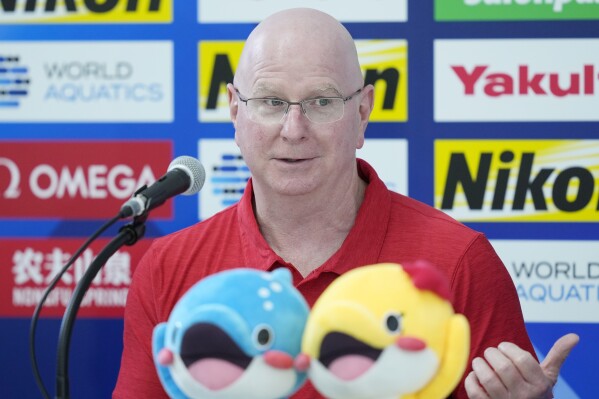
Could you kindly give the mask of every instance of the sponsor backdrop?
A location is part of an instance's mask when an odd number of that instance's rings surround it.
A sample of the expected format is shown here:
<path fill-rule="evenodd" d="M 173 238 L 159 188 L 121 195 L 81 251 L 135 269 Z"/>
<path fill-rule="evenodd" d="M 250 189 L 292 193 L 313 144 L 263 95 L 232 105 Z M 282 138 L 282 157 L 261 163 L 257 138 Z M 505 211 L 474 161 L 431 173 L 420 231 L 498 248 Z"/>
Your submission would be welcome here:
<path fill-rule="evenodd" d="M 178 198 L 151 212 L 145 239 L 113 256 L 94 281 L 80 311 L 71 343 L 70 373 L 73 398 L 108 398 L 116 380 L 122 347 L 122 313 L 132 272 L 152 239 L 193 224 L 238 201 L 250 174 L 233 140 L 233 129 L 228 120 L 225 85 L 234 75 L 244 39 L 259 20 L 279 9 L 300 6 L 319 8 L 337 16 L 355 37 L 365 81 L 376 86 L 375 106 L 365 146 L 358 154 L 375 165 L 388 187 L 432 205 L 488 235 L 511 275 L 518 291 L 531 338 L 541 359 L 546 355 L 553 341 L 565 332 L 576 331 L 583 338 L 564 366 L 555 395 L 560 398 L 599 398 L 594 360 L 599 357 L 599 175 L 599 1 L 585 0 L 364 0 L 186 0 L 111 0 L 69 1 L 1 0 L 0 5 L 0 342 L 2 354 L 0 373 L 4 398 L 39 398 L 32 376 L 27 341 L 31 314 L 45 287 L 73 252 L 139 187 L 163 175 L 172 159 L 183 154 L 200 158 L 207 170 L 206 185 L 198 196 Z M 70 294 L 93 258 L 117 231 L 117 225 L 84 252 L 47 301 L 37 333 L 38 357 L 45 385 L 54 393 L 56 346 L 61 316 Z"/>

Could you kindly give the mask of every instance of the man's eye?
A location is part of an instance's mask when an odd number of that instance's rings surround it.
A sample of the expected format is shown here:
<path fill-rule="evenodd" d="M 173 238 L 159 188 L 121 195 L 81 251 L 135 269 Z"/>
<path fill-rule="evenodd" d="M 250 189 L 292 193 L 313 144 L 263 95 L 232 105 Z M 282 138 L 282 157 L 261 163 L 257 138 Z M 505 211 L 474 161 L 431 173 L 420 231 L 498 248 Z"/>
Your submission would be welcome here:
<path fill-rule="evenodd" d="M 320 98 L 315 100 L 316 105 L 323 107 L 331 104 L 332 102 L 332 100 L 328 98 Z"/>
<path fill-rule="evenodd" d="M 264 99 L 264 103 L 269 106 L 275 107 L 279 107 L 284 105 L 284 101 L 274 98 L 272 99 Z"/>

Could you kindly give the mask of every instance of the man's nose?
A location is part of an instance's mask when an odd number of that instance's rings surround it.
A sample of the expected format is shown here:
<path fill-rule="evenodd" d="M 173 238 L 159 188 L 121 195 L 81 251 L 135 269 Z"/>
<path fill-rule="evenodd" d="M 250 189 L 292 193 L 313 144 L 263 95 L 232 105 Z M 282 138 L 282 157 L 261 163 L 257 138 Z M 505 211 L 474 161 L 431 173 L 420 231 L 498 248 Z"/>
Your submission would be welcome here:
<path fill-rule="evenodd" d="M 288 111 L 283 117 L 281 135 L 288 140 L 300 140 L 306 138 L 307 126 L 310 122 L 304 113 L 300 104 L 290 104 Z"/>

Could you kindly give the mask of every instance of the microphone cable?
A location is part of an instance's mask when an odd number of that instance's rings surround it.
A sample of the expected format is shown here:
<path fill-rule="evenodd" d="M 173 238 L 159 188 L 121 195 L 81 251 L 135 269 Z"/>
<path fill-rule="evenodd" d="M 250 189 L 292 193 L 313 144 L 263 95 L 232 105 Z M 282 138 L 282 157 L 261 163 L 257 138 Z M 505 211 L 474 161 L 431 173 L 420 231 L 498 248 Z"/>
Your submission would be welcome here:
<path fill-rule="evenodd" d="M 117 215 L 103 225 L 95 232 L 87 240 L 71 257 L 68 261 L 54 278 L 44 292 L 34 311 L 31 321 L 29 336 L 29 351 L 34 377 L 39 390 L 45 399 L 51 399 L 51 398 L 44 384 L 39 371 L 35 348 L 35 339 L 37 323 L 39 318 L 39 315 L 46 300 L 50 293 L 58 283 L 64 274 L 81 254 L 92 242 L 106 230 L 125 216 L 120 211 Z"/>

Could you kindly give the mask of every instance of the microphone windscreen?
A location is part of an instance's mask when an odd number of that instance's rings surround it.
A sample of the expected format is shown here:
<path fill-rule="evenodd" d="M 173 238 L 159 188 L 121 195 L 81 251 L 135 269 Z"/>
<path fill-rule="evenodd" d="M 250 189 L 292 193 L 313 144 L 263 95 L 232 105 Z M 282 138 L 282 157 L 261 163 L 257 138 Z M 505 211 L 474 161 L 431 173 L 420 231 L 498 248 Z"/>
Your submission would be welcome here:
<path fill-rule="evenodd" d="M 205 170 L 199 159 L 189 156 L 180 156 L 176 158 L 169 164 L 168 171 L 175 169 L 179 169 L 185 171 L 191 180 L 189 187 L 182 195 L 192 195 L 198 193 L 204 185 L 205 179 Z"/>

